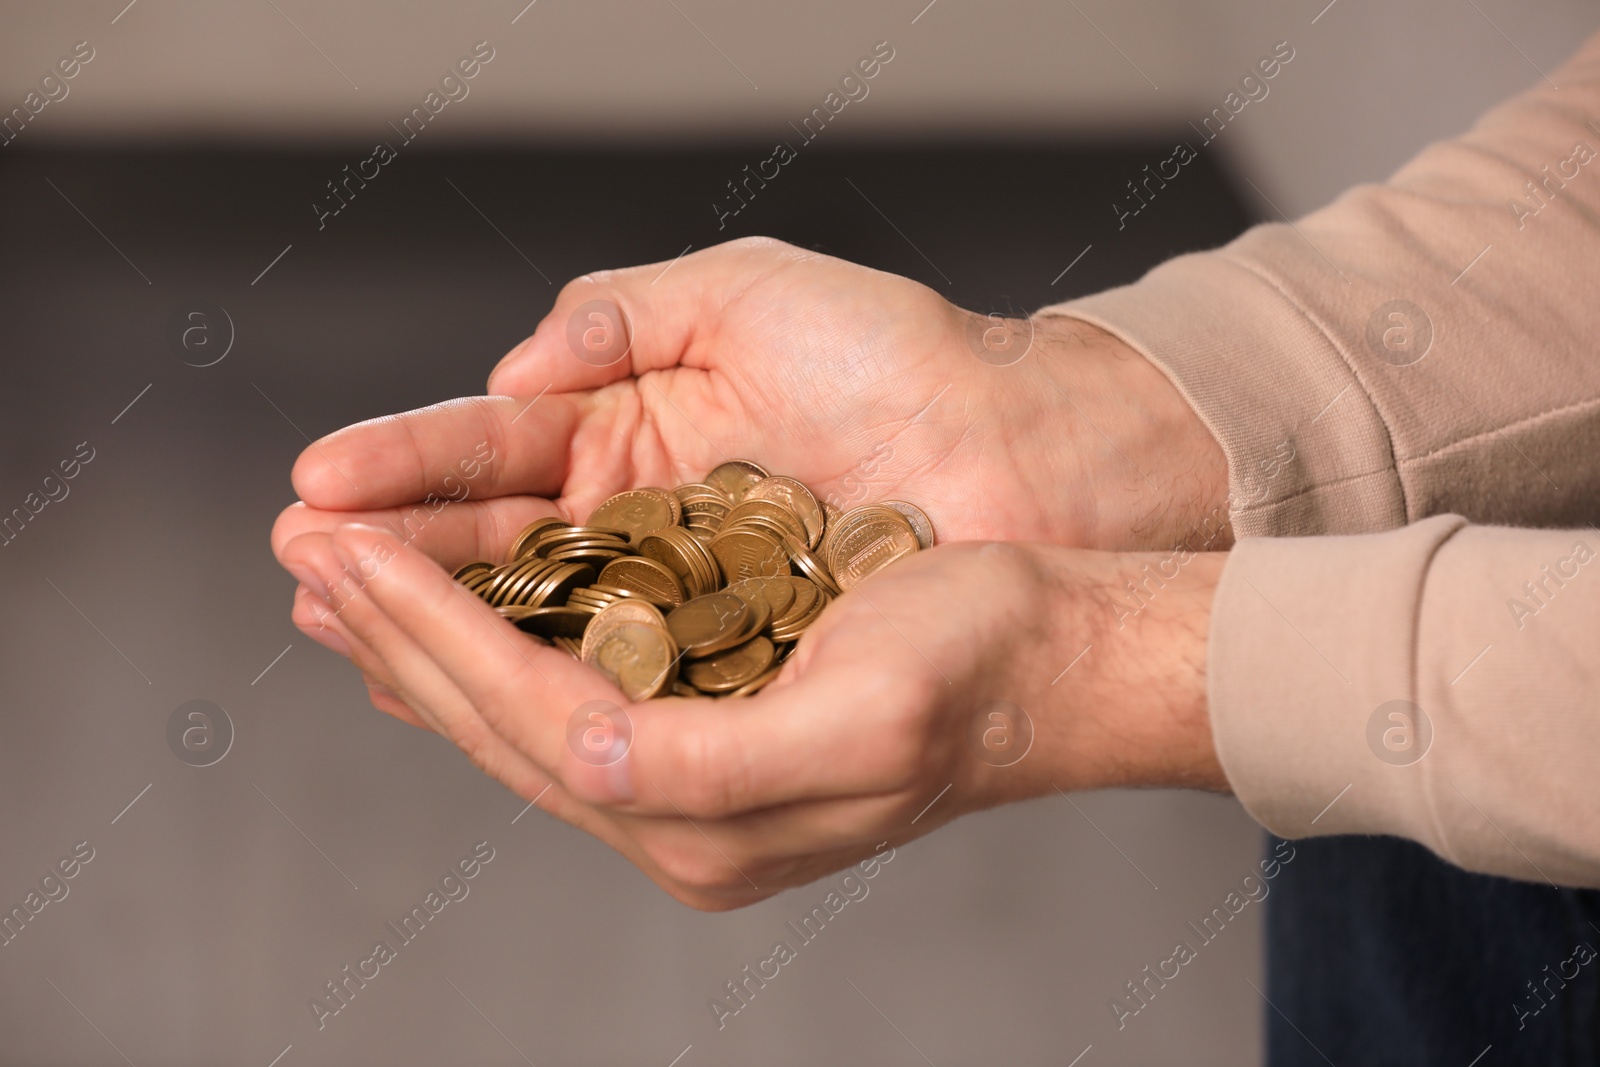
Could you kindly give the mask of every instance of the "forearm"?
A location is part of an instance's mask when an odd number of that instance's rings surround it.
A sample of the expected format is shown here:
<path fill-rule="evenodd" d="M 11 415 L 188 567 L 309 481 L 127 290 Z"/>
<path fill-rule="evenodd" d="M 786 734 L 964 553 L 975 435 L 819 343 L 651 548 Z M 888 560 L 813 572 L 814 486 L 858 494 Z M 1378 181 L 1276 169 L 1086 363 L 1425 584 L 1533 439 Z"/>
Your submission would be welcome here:
<path fill-rule="evenodd" d="M 1165 785 L 1233 790 L 1258 822 L 1285 838 L 1348 833 L 1389 834 L 1415 840 L 1465 869 L 1567 885 L 1600 886 L 1600 748 L 1599 587 L 1589 570 L 1600 565 L 1600 541 L 1592 531 L 1539 531 L 1467 526 L 1459 517 L 1444 516 L 1400 530 L 1376 535 L 1248 540 L 1229 553 L 1092 553 L 1046 546 L 1025 547 L 1038 593 L 1038 618 L 1007 635 L 1017 652 L 1009 668 L 1035 733 L 1030 757 L 989 777 L 999 801 L 1075 789 Z"/>

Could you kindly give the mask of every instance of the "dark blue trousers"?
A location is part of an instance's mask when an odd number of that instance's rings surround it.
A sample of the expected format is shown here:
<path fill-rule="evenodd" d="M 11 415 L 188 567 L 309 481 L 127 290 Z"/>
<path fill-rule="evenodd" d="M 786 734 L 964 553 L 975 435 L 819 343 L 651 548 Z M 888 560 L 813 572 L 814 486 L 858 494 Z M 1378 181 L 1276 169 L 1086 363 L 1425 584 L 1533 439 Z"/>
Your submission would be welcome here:
<path fill-rule="evenodd" d="M 1388 837 L 1330 837 L 1295 841 L 1296 858 L 1273 883 L 1267 903 L 1267 991 L 1273 1006 L 1265 1006 L 1268 1063 L 1274 1067 L 1379 1067 L 1389 1065 L 1456 1067 L 1536 1064 L 1542 1067 L 1600 1067 L 1600 893 L 1468 873 L 1452 867 L 1416 844 Z"/>

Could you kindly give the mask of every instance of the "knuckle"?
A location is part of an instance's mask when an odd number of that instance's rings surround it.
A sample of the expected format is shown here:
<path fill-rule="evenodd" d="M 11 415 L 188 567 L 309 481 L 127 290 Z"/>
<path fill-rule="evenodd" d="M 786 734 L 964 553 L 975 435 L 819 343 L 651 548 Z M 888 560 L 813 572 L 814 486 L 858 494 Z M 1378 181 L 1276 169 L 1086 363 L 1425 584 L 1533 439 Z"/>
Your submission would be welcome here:
<path fill-rule="evenodd" d="M 646 845 L 646 854 L 665 878 L 680 888 L 703 893 L 713 893 L 745 884 L 743 877 L 729 860 L 691 831 L 689 836 L 679 840 L 657 842 Z"/>
<path fill-rule="evenodd" d="M 449 738 L 469 760 L 472 764 L 491 777 L 496 777 L 498 758 L 487 731 L 470 729 L 451 729 Z"/>
<path fill-rule="evenodd" d="M 275 554 L 280 556 L 288 543 L 305 531 L 308 512 L 304 504 L 298 503 L 283 510 L 274 521 L 270 536 L 270 543 Z"/>
<path fill-rule="evenodd" d="M 679 733 L 673 738 L 668 762 L 680 796 L 673 799 L 689 814 L 710 818 L 722 817 L 741 808 L 748 794 L 748 768 L 735 734 L 729 730 L 696 725 Z"/>
<path fill-rule="evenodd" d="M 522 716 L 518 713 L 528 704 L 528 696 L 534 674 L 532 665 L 525 662 L 504 672 L 495 671 L 486 679 L 474 702 L 477 709 L 486 721 L 500 729 L 513 730 L 521 724 Z"/>
<path fill-rule="evenodd" d="M 572 279 L 565 283 L 558 294 L 555 306 L 562 307 L 575 303 L 580 303 L 592 297 L 595 287 L 607 284 L 615 278 L 617 272 L 613 270 L 602 270 L 583 275 Z"/>
<path fill-rule="evenodd" d="M 725 244 L 729 249 L 747 252 L 786 252 L 795 250 L 795 246 L 775 238 L 765 236 L 755 235 L 733 239 Z"/>
<path fill-rule="evenodd" d="M 922 779 L 942 734 L 936 727 L 936 716 L 930 713 L 936 695 L 931 692 L 907 692 L 902 690 L 891 699 L 885 699 L 880 705 L 880 720 L 876 728 L 878 773 L 882 776 L 882 784 L 890 788 L 902 788 Z M 918 690 L 928 688 L 913 682 L 908 684 Z"/>

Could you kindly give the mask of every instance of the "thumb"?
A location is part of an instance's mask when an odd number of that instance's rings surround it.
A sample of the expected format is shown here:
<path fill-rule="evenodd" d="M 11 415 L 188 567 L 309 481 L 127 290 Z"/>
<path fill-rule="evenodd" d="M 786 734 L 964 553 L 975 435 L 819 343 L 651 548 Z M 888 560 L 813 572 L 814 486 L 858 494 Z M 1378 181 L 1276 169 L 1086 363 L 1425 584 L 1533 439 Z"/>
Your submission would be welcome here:
<path fill-rule="evenodd" d="M 546 389 L 561 392 L 592 389 L 652 370 L 699 362 L 690 355 L 697 343 L 716 333 L 723 305 L 755 276 L 774 265 L 786 247 L 775 241 L 740 240 L 653 264 L 587 274 L 564 285 L 552 309 L 532 335 L 507 354 L 489 376 L 488 391 L 497 395 L 534 395 Z"/>

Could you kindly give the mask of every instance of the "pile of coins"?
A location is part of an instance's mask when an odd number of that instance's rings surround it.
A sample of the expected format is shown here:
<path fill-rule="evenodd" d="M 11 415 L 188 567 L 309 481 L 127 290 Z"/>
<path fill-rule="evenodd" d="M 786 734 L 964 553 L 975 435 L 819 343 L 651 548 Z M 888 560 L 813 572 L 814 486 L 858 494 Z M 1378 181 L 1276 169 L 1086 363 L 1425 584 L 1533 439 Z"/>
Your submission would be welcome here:
<path fill-rule="evenodd" d="M 772 680 L 803 634 L 831 600 L 897 559 L 934 544 L 930 519 L 916 506 L 895 500 L 839 511 L 792 478 L 771 475 L 751 461 L 733 460 L 715 467 L 700 483 L 625 491 L 604 501 L 580 527 L 551 516 L 534 521 L 515 538 L 506 563 L 471 562 L 457 570 L 454 578 L 533 638 L 555 645 L 610 677 L 633 702 L 659 696 L 747 696 Z"/>

